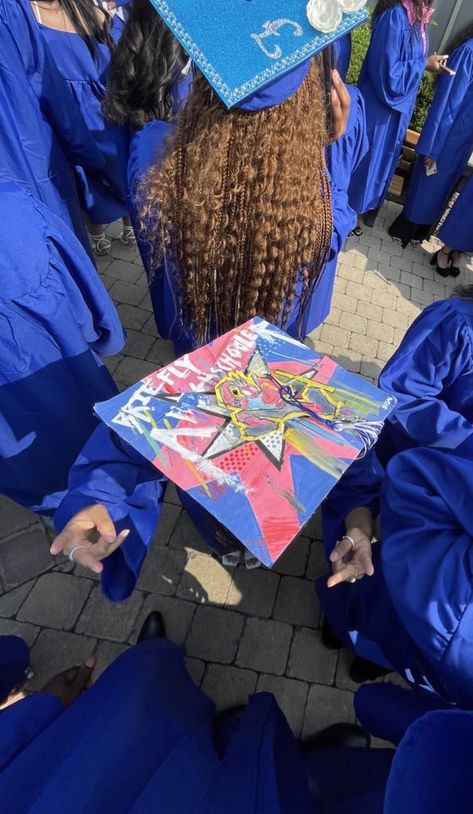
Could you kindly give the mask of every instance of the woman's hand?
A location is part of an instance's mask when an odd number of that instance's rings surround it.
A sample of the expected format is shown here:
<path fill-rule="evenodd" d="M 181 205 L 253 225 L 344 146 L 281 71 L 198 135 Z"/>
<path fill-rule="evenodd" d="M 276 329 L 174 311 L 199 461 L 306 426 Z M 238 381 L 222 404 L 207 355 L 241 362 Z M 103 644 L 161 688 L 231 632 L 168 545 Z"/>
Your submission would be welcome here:
<path fill-rule="evenodd" d="M 432 73 L 438 74 L 445 73 L 449 73 L 445 69 L 445 63 L 448 58 L 448 55 L 433 54 L 427 58 L 426 65 L 426 70 Z"/>
<path fill-rule="evenodd" d="M 330 137 L 333 142 L 345 134 L 350 111 L 351 101 L 350 96 L 337 70 L 335 68 L 332 72 L 331 104 L 332 112 L 332 130 Z"/>
<path fill-rule="evenodd" d="M 346 534 L 337 543 L 330 555 L 333 573 L 326 583 L 329 588 L 345 582 L 353 582 L 367 576 L 372 576 L 374 572 L 371 551 L 371 541 L 373 534 L 373 518 L 370 511 L 364 507 L 360 507 L 349 513 L 345 520 Z"/>
<path fill-rule="evenodd" d="M 55 539 L 50 548 L 50 553 L 55 556 L 62 553 L 85 568 L 98 574 L 104 570 L 101 562 L 120 546 L 129 534 L 129 530 L 123 530 L 117 535 L 114 525 L 107 510 L 103 505 L 97 504 L 85 508 L 75 515 Z"/>

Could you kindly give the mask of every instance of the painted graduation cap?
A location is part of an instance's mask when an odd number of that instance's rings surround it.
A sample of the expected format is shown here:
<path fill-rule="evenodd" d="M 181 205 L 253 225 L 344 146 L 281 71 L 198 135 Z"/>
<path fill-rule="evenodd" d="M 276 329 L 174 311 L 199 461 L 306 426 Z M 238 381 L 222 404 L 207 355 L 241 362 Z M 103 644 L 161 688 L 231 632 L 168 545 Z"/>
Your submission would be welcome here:
<path fill-rule="evenodd" d="M 294 68 L 367 20 L 369 15 L 364 7 L 368 0 L 311 0 L 306 4 L 305 0 L 151 0 L 152 4 L 227 107 L 232 107 Z"/>
<path fill-rule="evenodd" d="M 121 438 L 150 461 L 237 538 L 267 566 L 273 565 L 351 463 L 375 442 L 385 419 L 395 405 L 395 398 L 315 352 L 259 317 L 254 319 L 150 375 L 113 399 L 95 406 L 96 412 Z"/>

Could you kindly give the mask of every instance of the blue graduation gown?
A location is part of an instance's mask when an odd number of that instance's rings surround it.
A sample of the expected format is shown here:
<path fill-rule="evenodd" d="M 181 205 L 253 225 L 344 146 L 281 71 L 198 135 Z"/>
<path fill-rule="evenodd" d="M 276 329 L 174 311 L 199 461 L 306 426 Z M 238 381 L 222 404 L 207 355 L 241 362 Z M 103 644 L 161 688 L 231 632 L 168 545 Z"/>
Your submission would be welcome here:
<path fill-rule="evenodd" d="M 398 161 L 404 137 L 412 115 L 418 90 L 426 62 L 426 52 L 420 31 L 417 26 L 410 26 L 405 8 L 399 3 L 381 14 L 374 23 L 370 45 L 361 70 L 358 86 L 364 98 L 366 109 L 367 130 L 370 150 L 353 175 L 349 194 L 351 207 L 359 214 L 378 208 L 382 204 Z"/>
<path fill-rule="evenodd" d="M 351 33 L 349 33 L 335 41 L 334 45 L 335 53 L 335 61 L 336 67 L 343 81 L 345 82 L 349 67 L 351 58 L 352 45 L 351 40 Z"/>
<path fill-rule="evenodd" d="M 473 252 L 473 174 L 468 180 L 465 187 L 456 201 L 453 207 L 438 234 L 443 243 L 449 247 L 461 252 Z"/>
<path fill-rule="evenodd" d="M 0 636 L 0 703 L 10 693 L 13 688 L 21 682 L 29 663 L 29 652 L 26 644 L 19 636 Z"/>
<path fill-rule="evenodd" d="M 69 106 L 79 110 L 95 142 L 95 146 L 104 158 L 104 169 L 99 175 L 90 172 L 82 165 L 75 165 L 75 173 L 82 205 L 92 223 L 100 224 L 113 222 L 128 213 L 126 193 L 123 183 L 128 157 L 126 134 L 123 129 L 106 121 L 102 112 L 101 104 L 105 91 L 111 55 L 108 45 L 96 41 L 94 57 L 90 52 L 86 44 L 78 34 L 61 31 L 39 24 L 40 30 L 54 57 L 58 69 L 69 87 Z M 118 41 L 123 25 L 121 19 L 115 14 L 111 26 L 112 37 Z"/>
<path fill-rule="evenodd" d="M 447 810 L 467 814 L 471 809 L 472 798 L 469 779 L 473 738 L 473 714 L 455 709 L 424 693 L 414 692 L 389 684 L 364 684 L 355 694 L 355 710 L 360 723 L 372 734 L 399 744 L 393 758 L 385 790 L 383 814 L 397 814 L 401 811 L 405 814 L 443 814 Z M 379 750 L 370 750 L 371 755 Z"/>
<path fill-rule="evenodd" d="M 409 220 L 417 224 L 432 225 L 437 223 L 443 211 L 451 192 L 461 175 L 473 150 L 473 38 L 466 41 L 455 50 L 449 59 L 448 65 L 457 72 L 454 77 L 446 75 L 440 76 L 433 101 L 416 149 L 418 156 L 410 184 L 403 213 Z M 430 156 L 437 161 L 437 175 L 426 176 L 423 156 Z"/>
<path fill-rule="evenodd" d="M 328 161 L 333 169 L 329 173 L 331 178 L 334 214 L 334 226 L 332 242 L 327 263 L 316 284 L 310 301 L 299 320 L 298 297 L 300 293 L 300 283 L 296 288 L 296 296 L 285 329 L 291 335 L 302 340 L 311 331 L 321 324 L 329 313 L 338 254 L 350 232 L 356 223 L 356 216 L 348 205 L 347 195 L 348 181 L 352 171 L 367 149 L 363 100 L 355 88 L 349 88 L 352 102 L 346 134 L 328 150 Z M 174 270 L 163 265 L 151 274 L 146 244 L 138 238 L 138 243 L 146 272 L 150 281 L 150 293 L 158 332 L 161 337 L 172 340 L 177 357 L 196 348 L 196 341 L 191 326 L 181 324 L 178 306 L 179 295 Z M 128 186 L 130 191 L 132 219 L 136 222 L 140 203 L 136 192 L 137 182 L 155 160 L 173 124 L 155 121 L 148 124 L 131 138 L 128 168 Z M 276 80 L 240 104 L 241 108 L 249 112 L 270 107 L 280 103 L 297 91 L 309 68 L 307 61 L 285 76 Z M 192 77 L 188 76 L 176 88 L 179 97 L 178 104 L 184 104 Z"/>
<path fill-rule="evenodd" d="M 0 163 L 0 176 L 16 181 L 25 187 L 38 200 L 43 202 L 73 230 L 87 249 L 89 245 L 69 164 L 80 162 L 96 170 L 104 168 L 104 158 L 98 151 L 78 110 L 69 104 L 69 90 L 57 70 L 50 53 L 41 37 L 28 0 L 0 0 L 0 128 L 1 136 Z"/>
<path fill-rule="evenodd" d="M 65 812 L 95 814 L 148 814 L 153 811 L 183 814 L 314 814 L 299 748 L 282 714 L 271 696 L 264 694 L 254 696 L 223 742 L 214 733 L 215 712 L 213 703 L 192 682 L 185 668 L 182 651 L 166 639 L 155 639 L 140 644 L 121 655 L 91 688 L 27 745 L 0 773 L 0 798 L 7 814 L 57 814 Z"/>
<path fill-rule="evenodd" d="M 116 310 L 84 249 L 62 220 L 13 182 L 0 182 L 0 242 L 1 246 L 0 335 L 0 491 L 36 512 L 50 513 L 57 507 L 67 483 L 68 471 L 84 443 L 97 424 L 93 411 L 95 401 L 113 396 L 117 392 L 113 380 L 97 354 L 114 354 L 123 347 L 124 336 Z"/>
<path fill-rule="evenodd" d="M 377 445 L 378 454 L 384 461 L 400 450 L 416 446 L 440 447 L 452 450 L 464 444 L 470 444 L 473 453 L 473 299 L 455 297 L 434 303 L 422 312 L 407 332 L 401 344 L 380 375 L 379 384 L 382 389 L 396 396 L 397 402 L 395 409 L 388 418 Z"/>
<path fill-rule="evenodd" d="M 90 505 L 99 502 L 106 506 L 118 530 L 129 529 L 130 533 L 118 550 L 103 561 L 104 568 L 101 578 L 102 589 L 105 595 L 113 601 L 123 600 L 132 593 L 142 565 L 151 544 L 160 513 L 167 479 L 145 459 L 104 425 L 99 425 L 86 443 L 70 472 L 68 490 L 58 508 L 54 518 L 55 527 L 59 533 L 77 512 Z"/>
<path fill-rule="evenodd" d="M 327 149 L 327 167 L 331 181 L 333 218 L 333 237 L 328 260 L 318 280 L 312 297 L 304 311 L 300 331 L 298 330 L 296 308 L 292 309 L 286 328 L 287 332 L 301 339 L 325 321 L 330 311 L 339 253 L 343 248 L 350 233 L 357 224 L 357 215 L 350 205 L 348 194 L 351 176 L 366 154 L 369 148 L 366 130 L 365 106 L 362 95 L 354 86 L 346 85 L 351 101 L 350 111 L 346 131 L 341 138 L 331 143 Z"/>
<path fill-rule="evenodd" d="M 341 639 L 354 645 L 356 652 L 384 666 L 394 668 L 409 681 L 436 692 L 442 698 L 465 708 L 473 708 L 473 604 L 471 596 L 471 571 L 473 564 L 473 544 L 470 507 L 473 484 L 471 457 L 433 449 L 413 449 L 399 454 L 389 463 L 381 491 L 381 521 L 382 543 L 373 547 L 374 575 L 353 585 L 345 584 L 334 589 L 326 588 L 326 576 L 317 582 L 317 591 L 325 614 Z M 340 513 L 341 521 L 357 502 L 342 480 L 337 488 L 347 491 L 348 500 Z M 363 505 L 365 488 L 359 491 L 358 505 Z"/>

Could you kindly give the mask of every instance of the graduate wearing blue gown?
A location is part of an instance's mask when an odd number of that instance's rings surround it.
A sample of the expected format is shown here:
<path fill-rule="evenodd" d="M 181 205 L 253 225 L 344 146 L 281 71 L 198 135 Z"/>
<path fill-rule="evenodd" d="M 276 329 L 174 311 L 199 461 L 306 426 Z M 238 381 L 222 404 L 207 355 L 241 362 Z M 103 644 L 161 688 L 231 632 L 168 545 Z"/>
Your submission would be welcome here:
<path fill-rule="evenodd" d="M 0 338 L 0 492 L 34 511 L 49 514 L 54 512 L 66 487 L 69 469 L 84 443 L 97 425 L 93 412 L 94 402 L 116 394 L 114 382 L 98 355 L 118 353 L 124 343 L 124 335 L 114 306 L 82 246 L 62 220 L 15 183 L 3 180 L 0 184 L 0 241 L 1 245 Z"/>
<path fill-rule="evenodd" d="M 192 681 L 186 670 L 182 651 L 168 640 L 161 638 L 146 640 L 121 655 L 96 683 L 63 712 L 56 697 L 43 693 L 22 701 L 0 714 L 0 799 L 7 814 L 80 814 L 143 814 L 155 811 L 171 814 L 288 814 L 312 814 L 313 810 L 301 753 L 285 719 L 271 695 L 263 693 L 253 696 L 233 727 L 216 728 L 214 705 Z"/>
<path fill-rule="evenodd" d="M 465 169 L 473 149 L 473 26 L 470 25 L 464 35 L 465 39 L 455 48 L 448 60 L 448 67 L 456 72 L 454 76 L 446 75 L 440 76 L 432 104 L 416 148 L 417 158 L 403 211 L 390 227 L 389 234 L 398 239 L 406 246 L 411 240 L 420 241 L 426 238 L 431 228 L 437 224 L 444 210 L 450 195 Z M 426 175 L 425 158 L 436 162 L 436 174 Z"/>
<path fill-rule="evenodd" d="M 423 311 L 408 330 L 398 349 L 386 365 L 379 378 L 379 386 L 396 397 L 397 404 L 385 424 L 376 448 L 379 457 L 385 464 L 396 452 L 413 447 L 424 446 L 454 450 L 464 445 L 473 450 L 473 287 L 464 289 L 464 296 L 457 296 L 434 303 Z"/>
<path fill-rule="evenodd" d="M 113 57 L 107 106 L 114 120 L 132 128 L 128 173 L 132 218 L 136 224 L 141 206 L 137 190 L 139 181 L 156 162 L 175 126 L 177 115 L 185 104 L 193 76 L 193 71 L 181 72 L 186 60 L 181 48 L 163 24 L 157 26 L 149 3 L 138 0 L 133 5 L 122 39 Z M 353 226 L 353 213 L 348 204 L 346 192 L 350 175 L 366 148 L 363 101 L 357 91 L 351 89 L 352 104 L 345 135 L 327 148 L 327 161 L 331 163 L 331 173 L 334 220 L 333 236 L 328 259 L 301 317 L 298 309 L 301 284 L 296 284 L 296 297 L 285 327 L 289 333 L 302 339 L 325 319 L 329 311 L 338 254 Z M 150 284 L 150 292 L 159 336 L 173 341 L 176 353 L 180 355 L 196 347 L 196 339 L 190 326 L 181 324 L 179 313 L 179 290 L 173 269 L 162 264 L 157 269 L 153 264 L 147 245 L 138 235 L 138 243 Z M 243 110 L 254 111 L 280 104 L 293 94 L 306 76 L 308 65 L 303 65 L 281 79 L 274 81 L 238 106 Z M 162 88 L 148 88 L 149 83 L 143 69 L 153 58 L 152 54 L 159 54 L 162 63 L 155 67 L 166 78 Z M 143 30 L 147 31 L 146 47 L 151 54 L 139 54 L 134 41 L 142 42 Z M 344 45 L 351 42 L 349 37 L 343 37 Z M 130 72 L 130 60 L 134 68 Z"/>
<path fill-rule="evenodd" d="M 471 577 L 473 562 L 473 540 L 471 528 L 471 497 L 473 486 L 473 473 L 470 454 L 435 449 L 417 448 L 400 453 L 391 460 L 382 481 L 380 511 L 382 541 L 372 547 L 374 574 L 355 583 L 328 588 L 325 576 L 316 585 L 322 608 L 332 628 L 341 641 L 352 646 L 358 655 L 388 669 L 395 669 L 407 680 L 463 708 L 473 709 L 473 605 L 471 591 Z M 365 506 L 376 516 L 379 485 L 374 467 L 369 474 L 366 467 L 361 481 L 355 471 L 348 470 L 349 477 L 341 480 L 329 497 L 324 533 L 326 549 L 330 551 L 345 532 L 345 519 L 355 507 Z"/>
<path fill-rule="evenodd" d="M 79 110 L 98 149 L 105 161 L 102 175 L 90 174 L 86 167 L 76 164 L 75 173 L 82 205 L 91 223 L 98 225 L 112 222 L 127 215 L 126 191 L 123 187 L 123 173 L 128 159 L 126 138 L 120 129 L 106 121 L 101 108 L 101 104 L 105 91 L 113 41 L 119 38 L 124 24 L 116 14 L 109 22 L 105 13 L 103 23 L 96 22 L 96 13 L 92 7 L 90 11 L 98 31 L 102 32 L 102 41 L 92 35 L 85 39 L 78 28 L 77 19 L 67 17 L 74 11 L 80 20 L 85 13 L 80 0 L 64 5 L 63 16 L 60 21 L 64 25 L 68 19 L 68 30 L 60 30 L 43 23 L 43 16 L 46 20 L 45 7 L 34 6 L 41 34 L 54 57 L 58 69 L 70 88 L 69 105 Z"/>
<path fill-rule="evenodd" d="M 370 44 L 357 84 L 365 100 L 368 138 L 371 150 L 353 175 L 349 194 L 351 207 L 358 213 L 366 213 L 379 208 L 384 200 L 398 161 L 404 137 L 414 109 L 417 94 L 426 63 L 428 48 L 428 36 L 425 22 L 421 25 L 414 20 L 415 8 L 411 0 L 406 0 L 406 4 L 398 2 L 375 16 Z M 416 6 L 424 7 L 424 0 L 416 1 Z M 382 10 L 385 5 L 378 3 Z"/>
<path fill-rule="evenodd" d="M 120 656 L 93 685 L 64 711 L 60 699 L 47 688 L 0 713 L 0 795 L 7 814 L 105 814 L 149 814 L 154 811 L 169 814 L 372 814 L 443 814 L 449 805 L 456 814 L 470 814 L 469 768 L 472 758 L 473 714 L 451 709 L 393 685 L 363 686 L 354 698 L 357 716 L 372 733 L 400 745 L 396 748 L 371 749 L 344 745 L 343 735 L 329 747 L 325 731 L 304 757 L 272 695 L 261 693 L 251 696 L 246 707 L 225 720 L 216 716 L 213 704 L 190 680 L 180 649 L 162 637 L 143 641 Z"/>
<path fill-rule="evenodd" d="M 92 170 L 100 171 L 104 166 L 104 158 L 99 152 L 78 110 L 69 104 L 69 90 L 57 70 L 48 48 L 41 38 L 28 0 L 0 0 L 0 176 L 16 181 L 26 188 L 36 199 L 43 202 L 73 230 L 87 249 L 89 245 L 69 164 L 80 163 Z"/>

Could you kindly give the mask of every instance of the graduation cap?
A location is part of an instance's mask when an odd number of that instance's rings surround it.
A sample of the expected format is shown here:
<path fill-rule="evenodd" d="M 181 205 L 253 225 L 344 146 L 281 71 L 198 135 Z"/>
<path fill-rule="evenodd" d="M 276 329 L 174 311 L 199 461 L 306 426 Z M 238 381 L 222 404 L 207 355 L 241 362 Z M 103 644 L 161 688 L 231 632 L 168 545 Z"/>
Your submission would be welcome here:
<path fill-rule="evenodd" d="M 118 435 L 176 483 L 185 494 L 208 512 L 225 530 L 223 538 L 228 546 L 238 539 L 267 566 L 273 565 L 354 459 L 375 442 L 385 419 L 396 403 L 394 398 L 349 372 L 258 317 L 239 327 L 159 370 L 111 400 L 95 406 L 96 412 Z"/>
<path fill-rule="evenodd" d="M 306 0 L 151 0 L 152 4 L 227 107 L 231 108 L 303 64 L 311 57 L 366 21 L 369 16 L 365 8 L 367 0 L 311 0 L 306 4 Z M 297 80 L 295 91 L 306 74 L 293 73 Z"/>

